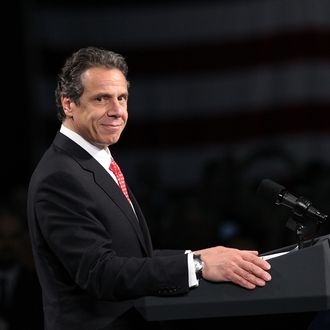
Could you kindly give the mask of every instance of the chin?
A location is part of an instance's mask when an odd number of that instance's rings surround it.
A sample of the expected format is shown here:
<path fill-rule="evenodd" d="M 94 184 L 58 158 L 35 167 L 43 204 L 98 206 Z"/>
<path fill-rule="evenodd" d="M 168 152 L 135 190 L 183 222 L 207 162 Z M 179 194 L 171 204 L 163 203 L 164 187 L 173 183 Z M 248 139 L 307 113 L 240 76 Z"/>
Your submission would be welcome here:
<path fill-rule="evenodd" d="M 114 139 L 114 137 L 108 140 L 107 143 L 108 145 L 112 145 L 118 142 L 120 137 L 119 135 L 118 137 L 115 137 Z"/>

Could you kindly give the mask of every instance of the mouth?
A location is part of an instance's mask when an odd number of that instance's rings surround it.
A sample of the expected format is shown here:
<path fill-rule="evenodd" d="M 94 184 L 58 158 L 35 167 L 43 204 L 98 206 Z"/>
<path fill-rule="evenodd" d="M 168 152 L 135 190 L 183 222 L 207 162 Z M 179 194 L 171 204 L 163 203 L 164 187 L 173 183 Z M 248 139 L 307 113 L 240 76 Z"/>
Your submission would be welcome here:
<path fill-rule="evenodd" d="M 120 124 L 102 124 L 103 126 L 108 127 L 119 127 L 122 125 Z"/>
<path fill-rule="evenodd" d="M 122 124 L 117 124 L 112 123 L 108 124 L 102 124 L 101 126 L 105 129 L 110 131 L 114 131 L 121 130 L 123 126 Z"/>

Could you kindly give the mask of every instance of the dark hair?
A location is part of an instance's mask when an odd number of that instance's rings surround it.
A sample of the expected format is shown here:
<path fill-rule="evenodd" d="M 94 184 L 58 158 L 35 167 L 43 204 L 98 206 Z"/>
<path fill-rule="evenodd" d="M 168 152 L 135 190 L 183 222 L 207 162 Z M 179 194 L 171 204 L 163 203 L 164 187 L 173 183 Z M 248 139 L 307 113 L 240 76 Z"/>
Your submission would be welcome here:
<path fill-rule="evenodd" d="M 61 97 L 65 96 L 71 99 L 75 104 L 79 105 L 80 101 L 80 98 L 84 91 L 84 87 L 81 80 L 81 75 L 90 68 L 95 67 L 115 68 L 121 71 L 127 79 L 128 67 L 123 56 L 114 52 L 94 47 L 88 47 L 80 49 L 71 55 L 66 61 L 58 77 L 57 86 L 55 91 L 56 105 L 58 110 L 57 115 L 61 122 L 66 117 L 61 104 Z M 129 86 L 128 80 L 127 82 Z"/>

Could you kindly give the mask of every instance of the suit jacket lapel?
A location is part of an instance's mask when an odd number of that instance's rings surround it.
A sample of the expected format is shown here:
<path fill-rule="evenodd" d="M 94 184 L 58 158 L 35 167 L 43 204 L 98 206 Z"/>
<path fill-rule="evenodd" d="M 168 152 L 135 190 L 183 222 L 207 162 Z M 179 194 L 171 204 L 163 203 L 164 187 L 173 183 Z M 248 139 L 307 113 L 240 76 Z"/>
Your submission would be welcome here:
<path fill-rule="evenodd" d="M 84 169 L 93 173 L 95 182 L 123 212 L 128 220 L 134 228 L 142 246 L 148 255 L 150 252 L 149 243 L 145 241 L 144 236 L 139 225 L 139 222 L 131 206 L 116 183 L 112 178 L 100 164 L 86 151 L 73 141 L 68 138 L 61 133 L 57 133 L 54 142 L 54 144 L 69 153 L 69 155 L 82 165 Z M 142 213 L 140 217 L 143 221 L 143 225 L 145 225 Z M 140 210 L 134 198 L 136 207 Z"/>
<path fill-rule="evenodd" d="M 142 230 L 144 237 L 144 238 L 148 252 L 148 255 L 151 256 L 152 254 L 152 250 L 153 250 L 151 238 L 149 230 L 144 216 L 141 210 L 139 205 L 136 200 L 134 195 L 131 191 L 129 187 L 127 186 L 129 192 L 130 198 L 134 207 L 136 214 L 139 220 L 141 230 Z"/>

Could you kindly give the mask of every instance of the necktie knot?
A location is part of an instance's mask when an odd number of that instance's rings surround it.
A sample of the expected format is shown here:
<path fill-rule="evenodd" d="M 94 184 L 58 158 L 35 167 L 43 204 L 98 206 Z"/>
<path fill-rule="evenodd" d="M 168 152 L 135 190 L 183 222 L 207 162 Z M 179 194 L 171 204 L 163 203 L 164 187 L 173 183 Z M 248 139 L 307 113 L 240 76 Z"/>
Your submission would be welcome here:
<path fill-rule="evenodd" d="M 130 200 L 127 189 L 123 173 L 121 172 L 120 168 L 113 158 L 112 157 L 109 169 L 113 172 L 116 177 L 120 188 L 127 199 L 129 202 Z"/>

